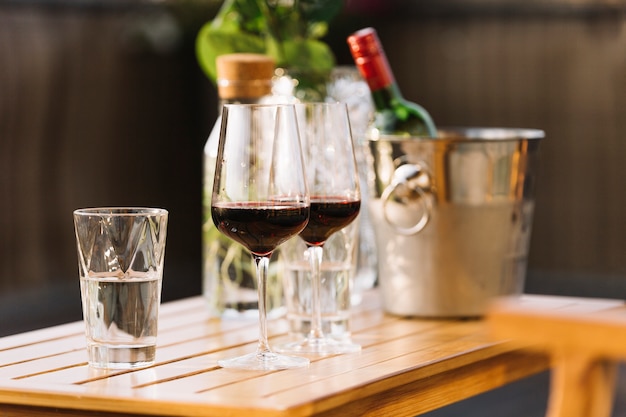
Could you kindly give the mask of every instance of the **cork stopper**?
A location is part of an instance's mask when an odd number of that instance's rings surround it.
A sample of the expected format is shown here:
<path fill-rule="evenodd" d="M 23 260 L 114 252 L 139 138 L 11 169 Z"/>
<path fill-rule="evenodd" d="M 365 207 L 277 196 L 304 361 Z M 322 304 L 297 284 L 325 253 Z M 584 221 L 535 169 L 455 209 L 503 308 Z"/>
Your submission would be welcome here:
<path fill-rule="evenodd" d="M 242 53 L 220 55 L 216 60 L 218 94 L 221 99 L 248 98 L 262 97 L 271 93 L 272 79 L 275 67 L 274 60 L 270 57 L 262 54 Z"/>

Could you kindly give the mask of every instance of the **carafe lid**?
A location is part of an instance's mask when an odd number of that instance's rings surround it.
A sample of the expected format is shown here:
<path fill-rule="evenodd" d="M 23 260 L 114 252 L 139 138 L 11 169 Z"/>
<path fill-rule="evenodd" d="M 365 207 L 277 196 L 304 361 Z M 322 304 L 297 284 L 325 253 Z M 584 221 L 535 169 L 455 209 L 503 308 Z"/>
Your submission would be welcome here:
<path fill-rule="evenodd" d="M 244 53 L 236 53 L 222 55 L 217 57 L 216 61 L 218 94 L 221 99 L 246 98 L 262 97 L 271 93 L 272 79 L 275 67 L 274 61 L 271 57 L 262 54 Z"/>

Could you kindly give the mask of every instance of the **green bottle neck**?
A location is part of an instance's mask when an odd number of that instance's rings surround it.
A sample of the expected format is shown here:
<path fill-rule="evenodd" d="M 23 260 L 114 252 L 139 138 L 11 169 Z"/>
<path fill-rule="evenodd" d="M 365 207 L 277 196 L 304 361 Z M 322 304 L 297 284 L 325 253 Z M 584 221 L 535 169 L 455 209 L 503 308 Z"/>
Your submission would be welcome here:
<path fill-rule="evenodd" d="M 398 85 L 394 82 L 384 87 L 374 91 L 371 91 L 371 94 L 374 104 L 376 110 L 379 111 L 392 108 L 394 102 L 399 103 L 405 101 L 399 89 Z"/>

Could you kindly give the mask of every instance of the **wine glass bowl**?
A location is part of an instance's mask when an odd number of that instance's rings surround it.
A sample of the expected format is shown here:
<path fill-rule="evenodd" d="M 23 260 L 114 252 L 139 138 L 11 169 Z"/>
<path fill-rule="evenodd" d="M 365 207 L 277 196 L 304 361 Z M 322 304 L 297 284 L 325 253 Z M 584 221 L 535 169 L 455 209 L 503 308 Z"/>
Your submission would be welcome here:
<path fill-rule="evenodd" d="M 212 207 L 212 216 L 219 230 L 224 234 L 242 245 L 254 255 L 259 256 L 270 256 L 277 246 L 302 230 L 308 219 L 309 213 L 309 207 L 303 203 L 247 202 L 216 202 Z"/>
<path fill-rule="evenodd" d="M 273 252 L 280 244 L 301 232 L 309 221 L 310 201 L 306 180 L 294 105 L 224 105 L 211 204 L 212 219 L 219 231 L 240 244 L 250 251 L 255 261 L 258 285 L 259 323 L 259 340 L 256 352 L 234 358 L 217 361 L 221 367 L 257 370 L 267 370 L 284 369 L 307 366 L 310 361 L 306 358 L 289 356 L 273 352 L 268 344 L 266 309 L 265 301 L 269 260 Z"/>
<path fill-rule="evenodd" d="M 306 254 L 310 264 L 311 287 L 311 330 L 304 340 L 284 344 L 277 347 L 279 351 L 321 354 L 335 354 L 359 351 L 361 347 L 348 340 L 338 340 L 322 333 L 321 293 L 321 277 L 323 250 L 324 244 L 332 234 L 349 225 L 359 214 L 361 202 L 359 180 L 349 119 L 346 103 L 308 103 L 296 104 L 303 155 L 306 167 L 307 181 L 310 194 L 310 215 L 309 222 L 299 236 L 307 244 Z"/>

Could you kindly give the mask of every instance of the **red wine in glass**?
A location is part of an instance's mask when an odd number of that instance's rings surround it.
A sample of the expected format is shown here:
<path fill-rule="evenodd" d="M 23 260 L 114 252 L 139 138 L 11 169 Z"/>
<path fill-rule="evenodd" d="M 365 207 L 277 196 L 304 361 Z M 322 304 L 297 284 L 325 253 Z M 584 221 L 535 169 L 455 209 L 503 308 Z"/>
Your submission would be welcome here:
<path fill-rule="evenodd" d="M 310 217 L 309 222 L 303 231 L 298 235 L 309 245 L 317 246 L 323 244 L 334 233 L 349 225 L 357 216 L 359 212 L 361 203 L 360 200 L 347 200 L 343 197 L 339 196 L 335 197 L 331 196 L 311 196 Z"/>
<path fill-rule="evenodd" d="M 275 203 L 267 202 L 223 202 L 214 204 L 211 209 L 212 217 L 216 226 L 222 233 L 246 247 L 251 253 L 261 256 L 267 256 L 272 252 L 282 243 L 300 232 L 306 226 L 309 215 L 309 207 L 304 204 L 292 203 Z"/>

